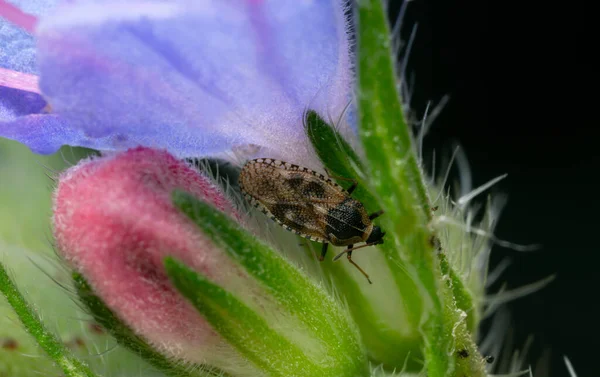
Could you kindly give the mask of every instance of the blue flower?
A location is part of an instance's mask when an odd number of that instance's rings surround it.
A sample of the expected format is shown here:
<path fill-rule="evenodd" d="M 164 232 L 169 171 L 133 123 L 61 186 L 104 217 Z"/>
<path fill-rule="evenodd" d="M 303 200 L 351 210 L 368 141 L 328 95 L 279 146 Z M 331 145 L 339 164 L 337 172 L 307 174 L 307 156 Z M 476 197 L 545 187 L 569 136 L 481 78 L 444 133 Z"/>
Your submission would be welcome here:
<path fill-rule="evenodd" d="M 102 150 L 105 157 L 82 162 L 59 177 L 54 199 L 54 233 L 60 255 L 74 267 L 74 290 L 95 319 L 120 342 L 169 375 L 204 368 L 234 376 L 280 375 L 315 376 L 373 376 L 399 370 L 438 377 L 452 375 L 485 376 L 486 360 L 479 352 L 474 340 L 483 310 L 485 273 L 477 273 L 488 256 L 490 232 L 483 229 L 476 239 L 463 231 L 474 228 L 469 207 L 455 207 L 439 186 L 425 184 L 427 178 L 420 167 L 397 93 L 387 21 L 381 0 L 359 1 L 357 9 L 360 127 L 360 142 L 354 132 L 351 103 L 354 75 L 345 0 L 70 0 L 50 9 L 49 2 L 22 2 L 23 10 L 0 0 L 0 16 L 24 30 L 0 22 L 0 41 L 5 48 L 0 56 L 0 136 L 18 140 L 36 153 L 51 154 L 65 144 Z M 239 162 L 255 157 L 278 158 L 318 170 L 322 163 L 333 180 L 355 177 L 358 188 L 351 195 L 372 213 L 381 210 L 386 214 L 375 219 L 388 234 L 384 244 L 357 253 L 356 257 L 377 283 L 369 285 L 352 264 L 318 263 L 315 258 L 321 247 L 304 240 L 301 246 L 267 227 L 233 220 L 198 198 L 193 188 L 210 179 L 191 180 L 198 172 L 179 161 L 181 157 L 223 157 Z M 344 207 L 345 217 L 354 219 L 359 213 L 341 193 L 312 217 L 332 240 L 339 229 L 329 232 L 331 214 Z M 181 294 L 200 314 L 198 331 L 188 331 L 195 323 L 163 309 Z M 358 227 L 352 220 L 345 225 L 368 240 L 366 214 Z M 208 342 L 193 336 L 215 330 Z M 287 258 L 270 246 L 280 242 Z M 305 201 L 326 202 L 316 194 Z M 279 242 L 259 241 L 265 234 Z M 371 244 L 345 249 L 349 260 L 351 251 Z M 199 352 L 205 347 L 215 354 Z"/>
<path fill-rule="evenodd" d="M 140 145 L 166 149 L 178 157 L 223 155 L 232 152 L 248 157 L 259 151 L 263 155 L 305 162 L 312 154 L 302 126 L 304 112 L 309 108 L 337 124 L 351 98 L 352 79 L 347 20 L 343 1 L 251 0 L 211 1 L 66 1 L 46 13 L 49 2 L 29 3 L 32 12 L 43 13 L 36 25 L 33 37 L 19 32 L 27 51 L 21 51 L 21 44 L 12 43 L 0 61 L 0 67 L 26 73 L 39 73 L 39 88 L 52 113 L 44 114 L 38 96 L 28 94 L 35 107 L 25 99 L 19 102 L 18 110 L 7 102 L 23 93 L 0 96 L 5 115 L 0 120 L 0 136 L 17 140 L 38 153 L 47 154 L 55 152 L 63 145 L 81 146 L 102 150 L 123 150 Z M 37 66 L 32 58 L 31 40 L 37 42 Z M 19 87 L 1 89 L 23 91 Z"/>

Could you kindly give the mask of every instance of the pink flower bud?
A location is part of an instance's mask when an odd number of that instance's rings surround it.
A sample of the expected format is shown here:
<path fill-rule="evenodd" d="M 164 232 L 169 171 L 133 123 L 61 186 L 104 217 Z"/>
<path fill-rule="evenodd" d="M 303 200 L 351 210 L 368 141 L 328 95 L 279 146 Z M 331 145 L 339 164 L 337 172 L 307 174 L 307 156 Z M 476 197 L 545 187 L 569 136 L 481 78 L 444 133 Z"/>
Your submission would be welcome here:
<path fill-rule="evenodd" d="M 163 263 L 164 256 L 171 255 L 218 283 L 225 281 L 232 273 L 238 275 L 240 270 L 184 215 L 173 206 L 170 195 L 174 189 L 184 190 L 225 212 L 235 216 L 235 211 L 221 190 L 209 179 L 166 152 L 145 148 L 136 148 L 113 156 L 94 159 L 83 162 L 62 174 L 54 198 L 54 233 L 60 253 L 74 268 L 84 276 L 104 303 L 132 329 L 165 355 L 196 363 L 211 363 L 210 350 L 230 348 L 188 302 L 172 286 L 164 270 Z"/>

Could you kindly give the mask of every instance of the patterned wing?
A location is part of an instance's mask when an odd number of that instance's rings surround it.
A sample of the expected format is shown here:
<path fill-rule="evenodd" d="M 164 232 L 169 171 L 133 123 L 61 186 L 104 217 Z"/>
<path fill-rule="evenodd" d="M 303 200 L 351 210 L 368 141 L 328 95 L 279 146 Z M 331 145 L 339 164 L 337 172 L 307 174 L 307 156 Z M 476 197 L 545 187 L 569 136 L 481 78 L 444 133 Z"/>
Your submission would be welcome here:
<path fill-rule="evenodd" d="M 287 229 L 314 241 L 323 242 L 328 242 L 328 215 L 337 205 L 349 197 L 343 188 L 320 174 L 306 168 L 276 160 L 266 159 L 258 159 L 248 162 L 244 167 L 240 175 L 239 183 L 247 199 L 255 206 Z"/>

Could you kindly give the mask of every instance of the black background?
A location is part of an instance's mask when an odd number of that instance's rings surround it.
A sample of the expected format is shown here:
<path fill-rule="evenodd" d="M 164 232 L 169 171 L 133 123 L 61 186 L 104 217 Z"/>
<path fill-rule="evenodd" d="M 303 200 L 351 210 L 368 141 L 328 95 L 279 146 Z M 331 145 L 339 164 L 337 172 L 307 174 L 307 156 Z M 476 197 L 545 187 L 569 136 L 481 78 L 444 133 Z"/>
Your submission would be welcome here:
<path fill-rule="evenodd" d="M 562 357 L 568 355 L 579 377 L 598 375 L 597 355 L 600 344 L 598 297 L 598 235 L 600 154 L 597 150 L 597 87 L 593 82 L 591 57 L 598 45 L 587 28 L 586 11 L 574 3 L 530 5 L 511 2 L 465 2 L 446 0 L 416 0 L 409 5 L 401 35 L 407 38 L 415 21 L 419 24 L 408 67 L 416 82 L 413 106 L 422 112 L 428 100 L 437 101 L 446 93 L 452 97 L 425 140 L 429 155 L 434 148 L 437 155 L 450 153 L 453 140 L 459 141 L 470 161 L 474 187 L 506 172 L 509 176 L 494 189 L 509 195 L 496 232 L 498 237 L 522 244 L 541 243 L 544 249 L 533 253 L 521 253 L 495 246 L 493 250 L 493 264 L 507 256 L 512 259 L 512 265 L 503 276 L 510 289 L 556 274 L 556 280 L 542 290 L 508 305 L 513 317 L 512 328 L 515 332 L 517 345 L 523 344 L 528 335 L 535 336 L 529 359 L 533 367 L 544 352 L 550 351 L 548 370 L 539 369 L 537 375 L 568 376 Z M 402 2 L 391 0 L 389 11 L 391 21 L 395 18 Z"/>

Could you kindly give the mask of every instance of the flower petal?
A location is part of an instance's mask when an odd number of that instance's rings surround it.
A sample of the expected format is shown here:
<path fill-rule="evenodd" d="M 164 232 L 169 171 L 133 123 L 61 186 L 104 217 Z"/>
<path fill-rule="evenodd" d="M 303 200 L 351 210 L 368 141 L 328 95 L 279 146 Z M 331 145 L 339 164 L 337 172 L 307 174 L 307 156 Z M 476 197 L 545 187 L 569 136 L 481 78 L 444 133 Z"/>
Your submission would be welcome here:
<path fill-rule="evenodd" d="M 35 58 L 35 42 L 34 38 L 30 33 L 34 27 L 35 23 L 35 15 L 40 15 L 52 7 L 56 0 L 12 0 L 9 2 L 0 0 L 0 68 L 5 68 L 27 73 L 37 73 Z"/>
<path fill-rule="evenodd" d="M 37 72 L 35 61 L 35 42 L 33 36 L 29 34 L 34 28 L 36 20 L 35 14 L 39 14 L 51 6 L 54 1 L 44 0 L 13 0 L 9 2 L 0 0 L 0 122 L 11 121 L 20 116 L 37 113 L 45 107 L 46 103 L 40 95 L 37 83 L 37 77 L 31 74 Z M 7 134 L 3 130 L 0 134 Z"/>
<path fill-rule="evenodd" d="M 72 134 L 82 135 L 78 145 L 102 149 L 123 149 L 139 145 L 167 149 L 178 157 L 212 155 L 253 144 L 270 151 L 273 157 L 289 156 L 297 162 L 310 153 L 302 125 L 303 112 L 308 108 L 314 109 L 327 119 L 337 120 L 349 100 L 350 72 L 345 20 L 341 1 L 294 1 L 235 1 L 117 2 L 79 2 L 58 7 L 56 12 L 40 20 L 38 28 L 41 88 L 53 109 L 73 130 L 63 132 L 65 143 L 73 143 Z M 0 135 L 5 135 L 5 126 L 0 126 Z"/>
<path fill-rule="evenodd" d="M 45 108 L 46 103 L 39 93 L 37 76 L 23 73 L 7 69 L 0 67 L 0 121 L 10 121 L 18 117 L 39 112 Z"/>
<path fill-rule="evenodd" d="M 61 146 L 66 144 L 75 146 L 84 145 L 90 148 L 99 149 L 107 144 L 118 145 L 119 141 L 116 137 L 96 138 L 89 138 L 79 129 L 68 126 L 63 119 L 56 115 L 52 114 L 33 114 L 12 120 L 3 121 L 2 116 L 10 117 L 14 116 L 13 109 L 8 109 L 3 112 L 0 106 L 0 134 L 4 137 L 18 141 L 30 147 L 33 152 L 41 154 L 50 154 L 56 152 Z M 20 104 L 31 99 L 26 96 Z M 16 101 L 25 92 L 19 92 Z M 0 89 L 0 95 L 4 94 Z"/>
<path fill-rule="evenodd" d="M 3 123 L 12 120 L 17 117 L 34 113 L 37 113 L 45 107 L 46 103 L 39 94 L 23 91 L 8 87 L 0 86 L 0 120 L 2 122 L 2 135 L 9 136 L 10 131 L 8 128 L 10 123 Z M 10 137 L 21 142 L 22 142 L 19 137 L 16 138 Z M 39 135 L 42 137 L 45 135 Z"/>

